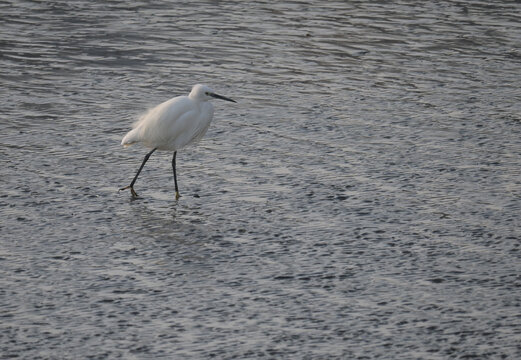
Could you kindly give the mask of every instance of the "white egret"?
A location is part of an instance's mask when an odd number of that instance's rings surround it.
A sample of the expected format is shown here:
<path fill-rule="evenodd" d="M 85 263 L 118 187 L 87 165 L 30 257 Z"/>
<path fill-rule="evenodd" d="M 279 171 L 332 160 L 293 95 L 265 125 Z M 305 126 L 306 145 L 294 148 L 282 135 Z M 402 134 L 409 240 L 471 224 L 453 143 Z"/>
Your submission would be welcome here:
<path fill-rule="evenodd" d="M 180 198 L 177 180 L 176 169 L 176 157 L 177 151 L 201 139 L 205 134 L 212 120 L 214 111 L 213 106 L 208 100 L 215 98 L 235 102 L 231 99 L 217 94 L 208 86 L 197 84 L 192 89 L 189 95 L 176 97 L 160 104 L 150 110 L 138 121 L 134 124 L 133 129 L 124 136 L 121 143 L 125 147 L 139 142 L 152 149 L 146 154 L 140 167 L 129 186 L 121 188 L 120 191 L 130 189 L 132 196 L 138 197 L 133 187 L 139 175 L 145 164 L 154 151 L 159 150 L 173 151 L 172 165 L 174 177 L 176 200 Z"/>

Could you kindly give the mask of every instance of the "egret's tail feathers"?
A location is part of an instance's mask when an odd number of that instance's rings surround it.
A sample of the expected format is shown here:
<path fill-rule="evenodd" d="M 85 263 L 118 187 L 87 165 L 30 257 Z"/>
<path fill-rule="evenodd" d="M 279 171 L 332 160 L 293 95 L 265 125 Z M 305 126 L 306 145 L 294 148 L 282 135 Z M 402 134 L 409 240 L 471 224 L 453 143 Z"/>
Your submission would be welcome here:
<path fill-rule="evenodd" d="M 127 147 L 139 141 L 138 137 L 138 133 L 136 130 L 138 129 L 133 129 L 125 135 L 125 136 L 122 140 L 121 145 L 124 145 L 122 146 Z"/>
<path fill-rule="evenodd" d="M 134 142 L 130 143 L 122 143 L 122 144 L 125 148 L 130 146 L 136 143 Z"/>

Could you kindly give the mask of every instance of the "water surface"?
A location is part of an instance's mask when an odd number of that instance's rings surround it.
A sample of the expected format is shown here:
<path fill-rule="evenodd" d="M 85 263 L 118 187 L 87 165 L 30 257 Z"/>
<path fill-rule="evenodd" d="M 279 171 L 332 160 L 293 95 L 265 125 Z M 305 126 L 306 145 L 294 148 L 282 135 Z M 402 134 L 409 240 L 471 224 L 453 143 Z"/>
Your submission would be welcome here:
<path fill-rule="evenodd" d="M 0 5 L 0 78 L 2 83 L 0 119 L 1 188 L 0 295 L 0 353 L 2 358 L 46 359 L 67 358 L 115 359 L 202 358 L 354 359 L 359 358 L 434 359 L 459 358 L 518 358 L 521 354 L 520 279 L 521 159 L 521 5 L 516 2 L 396 2 L 255 2 L 198 1 L 184 2 L 73 1 L 61 2 L 5 1 Z M 176 203 L 169 153 L 154 153 L 134 187 L 141 197 L 136 200 L 116 189 L 129 183 L 148 149 L 137 145 L 125 150 L 118 144 L 131 125 L 147 108 L 188 91 L 201 81 L 239 103 L 215 102 L 215 119 L 201 144 L 178 153 L 178 174 L 182 198 Z"/>

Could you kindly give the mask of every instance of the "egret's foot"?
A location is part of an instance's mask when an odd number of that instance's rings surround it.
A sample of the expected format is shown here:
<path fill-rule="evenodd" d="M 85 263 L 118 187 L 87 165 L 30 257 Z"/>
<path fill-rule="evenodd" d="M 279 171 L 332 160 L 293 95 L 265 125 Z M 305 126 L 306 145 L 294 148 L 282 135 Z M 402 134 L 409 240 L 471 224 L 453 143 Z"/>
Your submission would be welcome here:
<path fill-rule="evenodd" d="M 175 195 L 175 199 L 178 200 L 179 200 L 180 196 L 181 197 L 178 191 L 176 191 Z"/>
<path fill-rule="evenodd" d="M 128 189 L 130 189 L 131 193 L 134 198 L 138 197 L 138 196 L 133 187 L 134 186 L 129 185 L 127 186 L 119 189 L 119 191 L 120 191 Z"/>

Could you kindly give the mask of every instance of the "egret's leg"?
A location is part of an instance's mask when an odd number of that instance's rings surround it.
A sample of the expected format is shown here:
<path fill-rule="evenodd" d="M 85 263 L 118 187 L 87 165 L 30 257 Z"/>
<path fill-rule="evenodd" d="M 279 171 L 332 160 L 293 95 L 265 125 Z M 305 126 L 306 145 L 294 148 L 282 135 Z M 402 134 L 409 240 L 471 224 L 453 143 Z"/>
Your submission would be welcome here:
<path fill-rule="evenodd" d="M 176 200 L 178 200 L 180 196 L 178 189 L 177 177 L 176 172 L 176 157 L 177 151 L 175 151 L 173 155 L 172 162 L 173 172 L 174 176 L 175 188 L 176 196 Z"/>
<path fill-rule="evenodd" d="M 134 191 L 133 186 L 135 183 L 137 179 L 145 164 L 148 160 L 149 158 L 152 154 L 157 148 L 155 148 L 150 151 L 150 152 L 146 154 L 140 167 L 130 185 L 119 189 L 119 191 L 123 190 L 130 189 L 131 193 L 134 196 L 132 197 L 137 197 L 137 193 Z"/>

